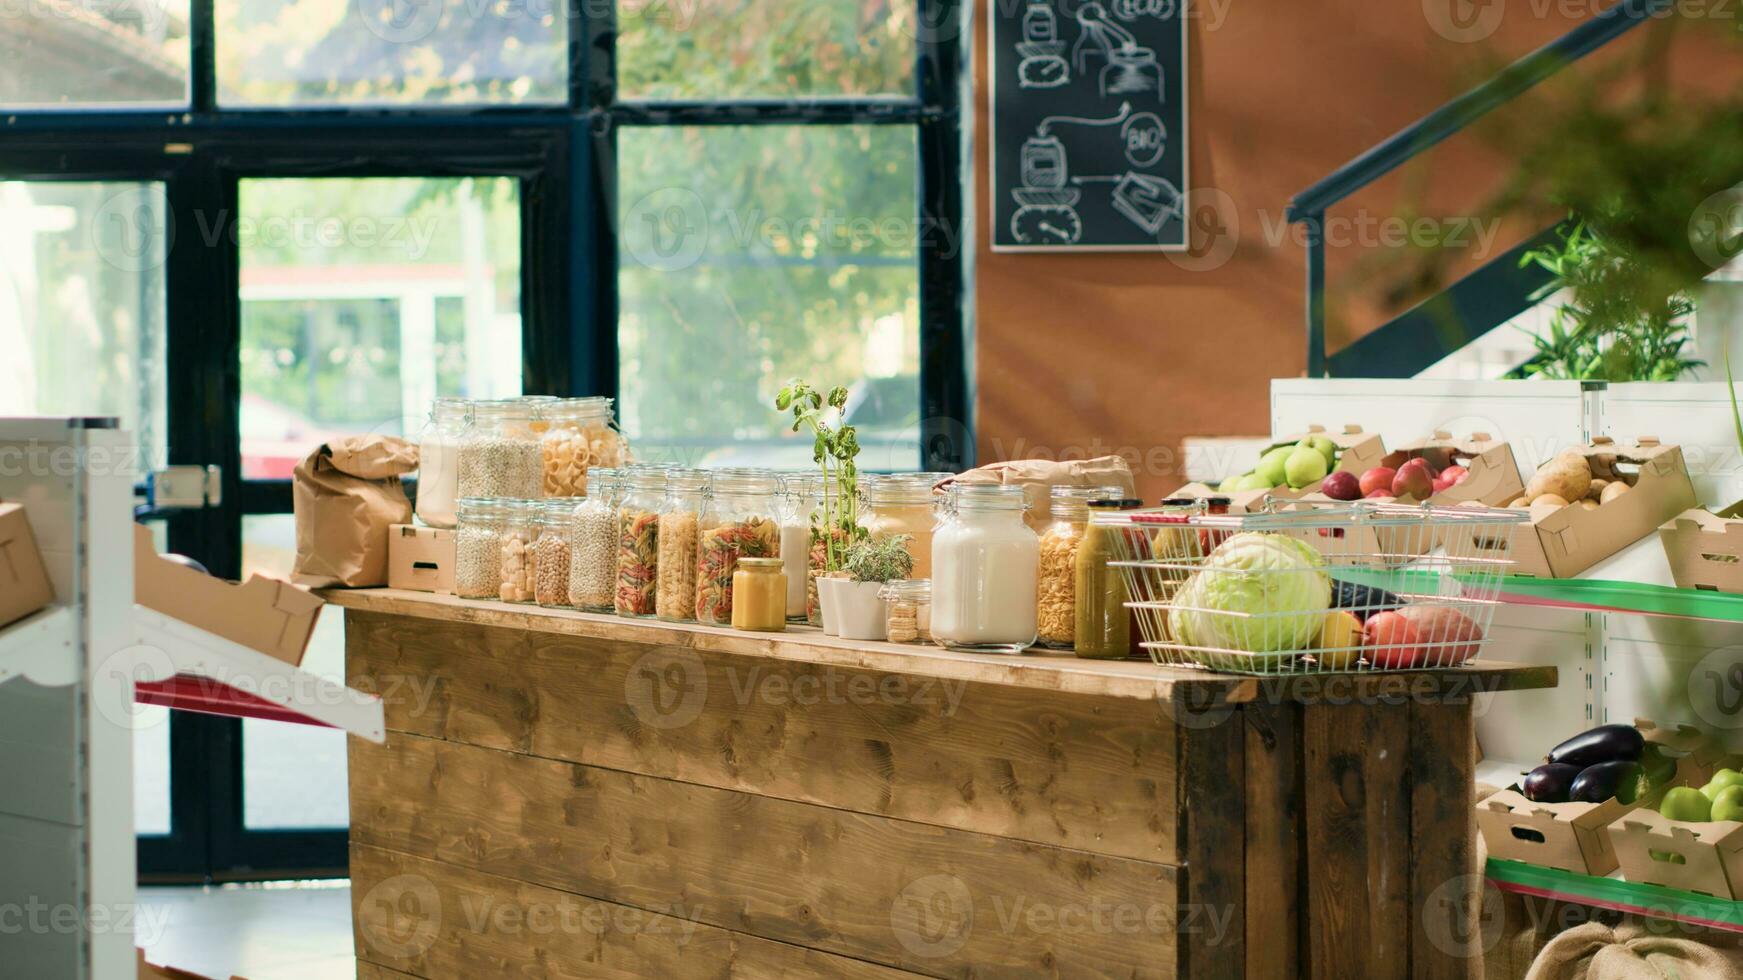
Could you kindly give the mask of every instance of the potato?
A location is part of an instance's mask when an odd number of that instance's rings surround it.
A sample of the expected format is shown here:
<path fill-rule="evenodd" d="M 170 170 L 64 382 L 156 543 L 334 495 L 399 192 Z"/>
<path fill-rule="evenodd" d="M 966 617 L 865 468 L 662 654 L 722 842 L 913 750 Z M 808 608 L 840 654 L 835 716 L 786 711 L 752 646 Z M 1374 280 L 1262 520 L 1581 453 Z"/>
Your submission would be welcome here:
<path fill-rule="evenodd" d="M 1544 494 L 1534 498 L 1530 505 L 1531 521 L 1537 522 L 1569 505 L 1569 501 L 1555 494 Z"/>
<path fill-rule="evenodd" d="M 1599 500 L 1602 491 L 1611 481 L 1599 478 L 1594 478 L 1585 496 L 1588 500 Z"/>
<path fill-rule="evenodd" d="M 1622 481 L 1618 480 L 1608 484 L 1603 490 L 1600 497 L 1600 503 L 1608 503 L 1632 488 Z"/>
<path fill-rule="evenodd" d="M 1526 495 L 1536 501 L 1539 497 L 1547 494 L 1556 496 L 1566 502 L 1584 497 L 1588 491 L 1592 480 L 1591 469 L 1583 457 L 1561 456 L 1542 466 L 1532 477 L 1526 488 Z"/>
<path fill-rule="evenodd" d="M 1505 506 L 1509 508 L 1527 508 L 1530 503 L 1530 498 L 1525 496 L 1520 496 Z"/>
<path fill-rule="evenodd" d="M 1587 510 L 1596 510 L 1599 506 L 1599 502 L 1588 497 L 1579 501 L 1580 508 Z"/>

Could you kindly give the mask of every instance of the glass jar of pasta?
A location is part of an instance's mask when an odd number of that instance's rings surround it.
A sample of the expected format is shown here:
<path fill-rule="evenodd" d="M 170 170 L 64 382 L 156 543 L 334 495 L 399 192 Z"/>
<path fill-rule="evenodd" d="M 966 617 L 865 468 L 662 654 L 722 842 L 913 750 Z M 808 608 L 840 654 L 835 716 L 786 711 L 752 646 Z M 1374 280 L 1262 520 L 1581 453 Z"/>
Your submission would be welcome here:
<path fill-rule="evenodd" d="M 499 537 L 499 585 L 498 596 L 503 602 L 535 602 L 534 557 L 533 549 L 539 525 L 541 503 L 536 500 L 503 500 L 504 520 Z"/>
<path fill-rule="evenodd" d="M 771 471 L 746 469 L 716 470 L 699 527 L 697 558 L 695 619 L 706 625 L 730 625 L 732 621 L 733 576 L 740 558 L 778 558 L 781 542 L 777 476 Z"/>
<path fill-rule="evenodd" d="M 617 496 L 619 484 L 618 469 L 598 466 L 590 471 L 586 496 L 573 504 L 570 514 L 570 537 L 571 555 L 568 605 L 588 611 L 607 612 L 612 610 L 616 583 L 618 545 Z"/>
<path fill-rule="evenodd" d="M 913 577 L 928 578 L 931 573 L 931 545 L 937 520 L 932 478 L 925 474 L 895 474 L 867 477 L 864 486 L 866 511 L 860 518 L 872 541 L 900 534 L 909 537 L 907 549 L 914 561 Z"/>
<path fill-rule="evenodd" d="M 698 528 L 711 475 L 703 470 L 675 468 L 667 471 L 665 493 L 659 516 L 657 581 L 655 601 L 656 616 L 665 621 L 684 622 L 695 620 L 697 572 Z"/>
<path fill-rule="evenodd" d="M 460 498 L 538 499 L 542 496 L 542 454 L 539 436 L 534 427 L 538 413 L 537 403 L 516 399 L 474 401 L 469 422 L 460 438 L 457 453 L 457 493 Z"/>
<path fill-rule="evenodd" d="M 470 413 L 470 402 L 465 398 L 441 397 L 434 400 L 428 420 L 422 430 L 419 442 L 420 459 L 416 490 L 416 516 L 427 525 L 440 528 L 455 528 L 457 520 L 458 482 L 457 453 Z"/>
<path fill-rule="evenodd" d="M 623 473 L 621 494 L 617 512 L 617 575 L 614 593 L 614 609 L 619 615 L 633 617 L 653 617 L 656 613 L 655 603 L 658 579 L 658 537 L 659 511 L 664 501 L 666 470 L 655 467 L 632 467 Z"/>
<path fill-rule="evenodd" d="M 455 594 L 461 598 L 484 599 L 497 598 L 500 588 L 500 537 L 507 523 L 510 501 L 492 498 L 461 498 L 457 503 L 457 528 L 455 532 Z"/>
<path fill-rule="evenodd" d="M 603 397 L 560 399 L 541 407 L 541 413 L 548 425 L 541 437 L 543 468 L 543 490 L 546 497 L 580 497 L 586 493 L 589 471 L 597 466 L 618 467 L 625 458 L 625 443 L 612 422 L 612 399 Z"/>

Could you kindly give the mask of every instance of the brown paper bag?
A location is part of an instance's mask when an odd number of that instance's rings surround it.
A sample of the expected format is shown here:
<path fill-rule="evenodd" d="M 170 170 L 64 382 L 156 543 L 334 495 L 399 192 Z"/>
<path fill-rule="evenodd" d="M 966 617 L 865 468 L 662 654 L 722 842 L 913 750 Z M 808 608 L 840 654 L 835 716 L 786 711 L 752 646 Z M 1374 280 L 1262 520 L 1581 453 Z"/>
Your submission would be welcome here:
<path fill-rule="evenodd" d="M 412 522 L 412 508 L 401 483 L 402 475 L 418 468 L 418 447 L 394 436 L 366 435 L 348 437 L 323 446 L 299 463 L 293 473 L 293 500 L 297 546 L 293 582 L 313 588 L 337 586 L 363 587 L 386 585 L 388 556 L 388 530 L 391 525 Z"/>
<path fill-rule="evenodd" d="M 1119 456 L 1106 456 L 1084 460 L 1051 461 L 1047 460 L 1019 460 L 988 464 L 942 482 L 940 487 L 956 482 L 993 483 L 1024 486 L 1028 508 L 1025 518 L 1031 527 L 1040 530 L 1050 522 L 1049 495 L 1053 486 L 1118 486 L 1124 496 L 1133 496 L 1135 486 L 1132 473 L 1125 459 Z"/>
<path fill-rule="evenodd" d="M 1652 932 L 1631 917 L 1615 928 L 1592 922 L 1567 930 L 1549 942 L 1533 964 L 1525 980 L 1693 980 L 1697 978 L 1743 978 L 1743 953 L 1736 948 L 1734 938 L 1711 935 L 1692 937 L 1685 931 Z"/>

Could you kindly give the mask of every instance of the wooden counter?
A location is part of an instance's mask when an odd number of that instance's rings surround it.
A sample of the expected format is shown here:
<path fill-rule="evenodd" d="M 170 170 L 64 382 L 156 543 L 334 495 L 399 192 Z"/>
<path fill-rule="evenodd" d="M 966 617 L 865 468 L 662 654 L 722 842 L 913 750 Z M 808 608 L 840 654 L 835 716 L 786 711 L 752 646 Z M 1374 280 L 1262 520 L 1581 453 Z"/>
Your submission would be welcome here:
<path fill-rule="evenodd" d="M 1555 685 L 1555 669 L 1491 663 L 1454 671 L 1263 680 L 1053 655 L 987 656 L 830 638 L 814 631 L 750 634 L 390 590 L 327 591 L 347 611 L 347 682 L 385 697 L 388 744 L 351 743 L 352 873 L 360 976 L 891 977 L 1471 977 L 1477 965 L 1440 925 L 1473 901 L 1472 695 Z"/>

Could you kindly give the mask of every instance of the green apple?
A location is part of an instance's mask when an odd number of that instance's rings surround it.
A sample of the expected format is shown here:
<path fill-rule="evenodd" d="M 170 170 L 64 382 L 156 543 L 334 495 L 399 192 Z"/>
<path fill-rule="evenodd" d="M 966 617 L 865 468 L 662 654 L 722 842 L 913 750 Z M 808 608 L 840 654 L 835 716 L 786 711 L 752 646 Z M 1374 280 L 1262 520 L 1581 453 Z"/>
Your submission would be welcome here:
<path fill-rule="evenodd" d="M 1666 792 L 1659 809 L 1662 815 L 1673 820 L 1685 822 L 1707 822 L 1711 820 L 1712 803 L 1701 791 L 1687 787 L 1675 787 Z"/>
<path fill-rule="evenodd" d="M 1328 471 L 1337 464 L 1337 446 L 1330 439 L 1322 435 L 1310 435 L 1299 442 L 1297 446 L 1311 448 L 1319 452 L 1325 458 Z"/>
<path fill-rule="evenodd" d="M 1732 821 L 1743 822 L 1743 786 L 1734 785 L 1721 790 L 1714 799 L 1711 810 L 1711 820 L 1716 821 Z"/>
<path fill-rule="evenodd" d="M 1288 459 L 1295 450 L 1294 446 L 1282 446 L 1270 450 L 1263 455 L 1254 472 L 1268 481 L 1265 488 L 1271 488 L 1283 485 L 1286 481 L 1286 467 Z"/>
<path fill-rule="evenodd" d="M 1229 493 L 1238 489 L 1238 485 L 1245 475 L 1245 474 L 1233 476 L 1227 478 L 1218 485 L 1217 490 L 1220 493 Z"/>
<path fill-rule="evenodd" d="M 1234 488 L 1235 491 L 1258 490 L 1272 490 L 1276 485 L 1268 480 L 1262 473 L 1252 473 L 1243 476 Z"/>
<path fill-rule="evenodd" d="M 1324 455 L 1310 447 L 1296 447 L 1289 456 L 1286 462 L 1285 470 L 1287 481 L 1292 488 L 1300 489 L 1324 478 L 1330 470 Z"/>
<path fill-rule="evenodd" d="M 1708 783 L 1700 790 L 1710 800 L 1716 801 L 1718 794 L 1723 790 L 1732 786 L 1743 786 L 1743 772 L 1733 769 L 1725 768 L 1717 771 Z"/>

